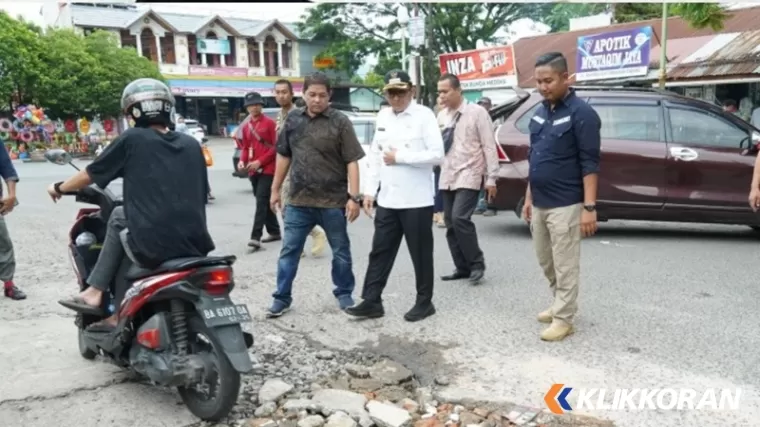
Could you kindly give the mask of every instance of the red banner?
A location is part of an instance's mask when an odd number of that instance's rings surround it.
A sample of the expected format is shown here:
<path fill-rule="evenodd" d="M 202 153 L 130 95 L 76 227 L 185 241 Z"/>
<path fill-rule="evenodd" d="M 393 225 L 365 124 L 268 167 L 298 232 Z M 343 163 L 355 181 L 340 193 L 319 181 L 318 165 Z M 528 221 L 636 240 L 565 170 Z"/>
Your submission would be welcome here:
<path fill-rule="evenodd" d="M 516 86 L 517 80 L 513 46 L 501 46 L 439 55 L 441 73 L 450 73 L 455 75 L 460 79 L 463 89 L 480 89 L 497 87 Z"/>

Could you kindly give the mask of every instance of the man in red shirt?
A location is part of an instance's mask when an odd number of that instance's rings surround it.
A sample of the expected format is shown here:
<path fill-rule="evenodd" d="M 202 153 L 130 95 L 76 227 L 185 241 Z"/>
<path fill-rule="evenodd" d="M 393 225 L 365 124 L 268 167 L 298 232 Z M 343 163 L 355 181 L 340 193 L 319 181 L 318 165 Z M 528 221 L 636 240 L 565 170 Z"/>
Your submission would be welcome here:
<path fill-rule="evenodd" d="M 242 124 L 242 144 L 241 157 L 238 166 L 239 170 L 247 169 L 256 201 L 256 208 L 253 226 L 248 246 L 258 250 L 262 243 L 276 241 L 281 239 L 280 227 L 277 216 L 272 210 L 269 203 L 275 168 L 276 151 L 275 147 L 276 139 L 276 125 L 274 121 L 262 113 L 264 102 L 262 96 L 256 92 L 252 92 L 245 95 L 244 105 L 251 117 Z M 264 226 L 269 236 L 262 240 Z"/>

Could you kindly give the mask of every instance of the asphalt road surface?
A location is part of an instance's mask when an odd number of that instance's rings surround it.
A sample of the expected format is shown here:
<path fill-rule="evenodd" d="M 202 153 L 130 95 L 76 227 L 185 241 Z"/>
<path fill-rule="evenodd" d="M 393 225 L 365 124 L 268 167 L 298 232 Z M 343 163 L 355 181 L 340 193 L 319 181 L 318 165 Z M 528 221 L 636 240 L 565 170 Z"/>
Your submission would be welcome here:
<path fill-rule="evenodd" d="M 212 147 L 216 162 L 209 175 L 217 200 L 208 209 L 210 228 L 219 252 L 237 254 L 235 296 L 259 312 L 256 322 L 275 322 L 337 349 L 372 347 L 412 367 L 425 382 L 443 374 L 451 380 L 448 396 L 514 402 L 543 408 L 542 396 L 554 382 L 577 388 L 742 388 L 740 411 L 593 411 L 589 414 L 613 420 L 620 426 L 751 426 L 760 418 L 758 361 L 760 288 L 757 279 L 760 239 L 746 227 L 624 222 L 603 223 L 597 236 L 584 241 L 578 332 L 562 343 L 544 343 L 537 338 L 541 328 L 534 316 L 549 304 L 549 291 L 536 262 L 527 228 L 510 213 L 476 220 L 481 244 L 487 255 L 487 282 L 476 288 L 463 283 L 436 283 L 437 315 L 421 323 L 407 324 L 401 317 L 412 304 L 414 292 L 412 265 L 403 246 L 385 293 L 386 318 L 362 322 L 351 321 L 338 311 L 331 293 L 330 256 L 303 258 L 296 282 L 294 310 L 276 321 L 262 318 L 274 286 L 279 243 L 270 244 L 262 251 L 248 255 L 246 245 L 255 206 L 248 181 L 231 177 L 232 143 L 215 141 Z M 46 196 L 44 187 L 73 173 L 71 168 L 49 164 L 20 164 L 19 206 L 7 219 L 16 246 L 18 269 L 16 281 L 30 296 L 24 303 L 0 300 L 0 420 L 27 420 L 27 426 L 184 426 L 194 421 L 172 392 L 130 382 L 115 368 L 103 362 L 87 362 L 78 355 L 73 315 L 55 302 L 75 291 L 75 279 L 65 252 L 66 234 L 78 206 L 70 198 L 55 205 Z M 373 231 L 371 221 L 363 216 L 350 227 L 357 284 L 361 286 Z M 453 270 L 442 229 L 435 229 L 437 275 Z"/>

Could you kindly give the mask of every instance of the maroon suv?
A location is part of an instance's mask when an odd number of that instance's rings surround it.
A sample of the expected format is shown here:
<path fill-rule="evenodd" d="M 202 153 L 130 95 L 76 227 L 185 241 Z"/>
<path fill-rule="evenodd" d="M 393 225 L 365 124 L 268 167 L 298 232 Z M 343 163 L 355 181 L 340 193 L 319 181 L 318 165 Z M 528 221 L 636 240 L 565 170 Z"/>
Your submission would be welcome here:
<path fill-rule="evenodd" d="M 650 89 L 582 87 L 575 87 L 578 96 L 590 104 L 601 118 L 601 158 L 597 206 L 599 220 L 616 219 L 741 224 L 760 229 L 760 216 L 749 209 L 748 198 L 756 154 L 754 145 L 760 142 L 760 132 L 742 119 L 705 102 L 664 91 Z M 490 113 L 497 124 L 496 139 L 504 151 L 499 153 L 501 165 L 498 183 L 498 195 L 490 207 L 499 210 L 513 210 L 520 216 L 527 184 L 528 172 L 529 123 L 542 99 L 540 94 L 521 92 L 513 102 L 495 107 Z"/>

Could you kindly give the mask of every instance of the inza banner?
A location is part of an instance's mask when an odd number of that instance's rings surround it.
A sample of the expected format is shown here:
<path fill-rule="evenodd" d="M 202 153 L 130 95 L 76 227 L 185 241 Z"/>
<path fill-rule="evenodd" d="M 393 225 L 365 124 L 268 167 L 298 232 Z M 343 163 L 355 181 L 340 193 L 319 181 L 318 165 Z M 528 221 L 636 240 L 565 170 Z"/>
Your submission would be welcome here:
<path fill-rule="evenodd" d="M 464 90 L 476 90 L 488 88 L 517 86 L 516 68 L 512 46 L 499 46 L 481 49 L 442 54 L 439 57 L 441 73 L 451 73 L 458 77 Z"/>
<path fill-rule="evenodd" d="M 581 81 L 622 78 L 647 75 L 649 67 L 650 43 L 653 34 L 651 25 L 632 29 L 578 37 L 577 42 L 576 69 L 575 80 Z"/>

